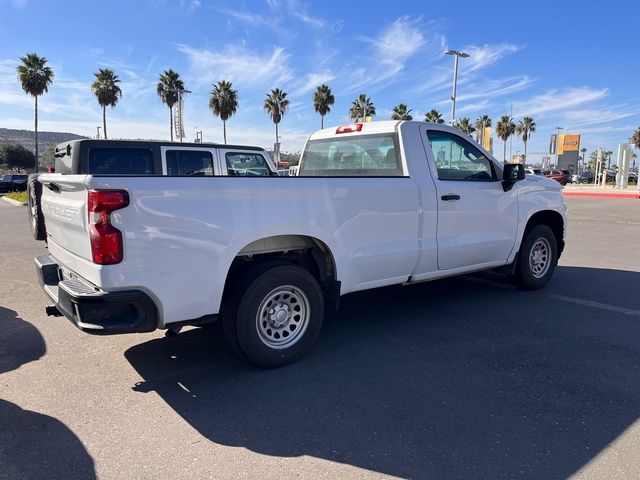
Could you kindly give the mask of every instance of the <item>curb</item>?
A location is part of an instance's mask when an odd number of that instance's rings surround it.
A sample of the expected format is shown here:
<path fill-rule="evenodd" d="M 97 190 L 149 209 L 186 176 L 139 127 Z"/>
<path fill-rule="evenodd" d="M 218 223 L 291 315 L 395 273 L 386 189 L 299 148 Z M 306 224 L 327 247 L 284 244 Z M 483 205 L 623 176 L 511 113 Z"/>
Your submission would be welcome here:
<path fill-rule="evenodd" d="M 579 197 L 602 198 L 610 198 L 633 199 L 640 199 L 640 192 L 632 193 L 611 193 L 601 192 L 603 193 L 595 192 L 562 192 L 563 196 L 568 197 Z"/>
<path fill-rule="evenodd" d="M 13 199 L 2 196 L 2 199 L 9 203 L 13 204 L 15 206 L 26 206 L 27 204 L 28 203 L 18 201 Z"/>

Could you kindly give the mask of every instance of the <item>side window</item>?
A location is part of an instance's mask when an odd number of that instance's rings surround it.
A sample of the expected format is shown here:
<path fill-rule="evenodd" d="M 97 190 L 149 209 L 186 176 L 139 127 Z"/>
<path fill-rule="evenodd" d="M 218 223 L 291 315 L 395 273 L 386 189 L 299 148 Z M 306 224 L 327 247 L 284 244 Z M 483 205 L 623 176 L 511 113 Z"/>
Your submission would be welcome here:
<path fill-rule="evenodd" d="M 270 176 L 270 171 L 268 165 L 264 157 L 258 153 L 232 152 L 227 152 L 225 155 L 226 162 L 229 176 Z"/>
<path fill-rule="evenodd" d="M 119 175 L 148 175 L 153 174 L 153 154 L 151 150 L 138 148 L 105 148 L 98 147 L 91 148 L 89 152 L 88 173 L 92 174 Z"/>
<path fill-rule="evenodd" d="M 206 151 L 196 150 L 167 150 L 166 154 L 167 174 L 179 176 L 210 176 L 214 175 L 213 160 L 211 153 Z"/>
<path fill-rule="evenodd" d="M 439 180 L 489 181 L 497 179 L 491 161 L 478 149 L 469 142 L 453 134 L 446 132 L 433 130 L 426 133 L 428 137 L 436 164 Z"/>

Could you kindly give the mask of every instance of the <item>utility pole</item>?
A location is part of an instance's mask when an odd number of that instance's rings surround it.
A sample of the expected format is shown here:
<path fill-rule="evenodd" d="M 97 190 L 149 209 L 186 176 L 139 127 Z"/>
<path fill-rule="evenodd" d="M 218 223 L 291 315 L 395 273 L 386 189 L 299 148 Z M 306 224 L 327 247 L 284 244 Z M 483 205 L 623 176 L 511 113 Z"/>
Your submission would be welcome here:
<path fill-rule="evenodd" d="M 452 110 L 450 124 L 454 126 L 455 122 L 456 98 L 457 90 L 458 66 L 459 57 L 464 58 L 468 58 L 470 55 L 464 52 L 453 50 L 449 50 L 443 53 L 446 55 L 454 55 L 454 74 L 452 96 L 451 95 L 452 105 Z"/>

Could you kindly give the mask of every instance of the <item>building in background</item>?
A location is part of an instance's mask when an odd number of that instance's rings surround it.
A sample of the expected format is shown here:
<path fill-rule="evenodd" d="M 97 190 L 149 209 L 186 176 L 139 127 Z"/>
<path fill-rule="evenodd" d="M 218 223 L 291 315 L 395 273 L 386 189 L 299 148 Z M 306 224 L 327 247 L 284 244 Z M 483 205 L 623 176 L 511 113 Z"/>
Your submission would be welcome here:
<path fill-rule="evenodd" d="M 559 134 L 561 135 L 551 134 L 550 149 L 550 154 L 557 154 L 557 160 L 555 168 L 559 170 L 568 170 L 572 173 L 577 173 L 578 171 L 579 154 L 580 146 L 580 134 Z"/>

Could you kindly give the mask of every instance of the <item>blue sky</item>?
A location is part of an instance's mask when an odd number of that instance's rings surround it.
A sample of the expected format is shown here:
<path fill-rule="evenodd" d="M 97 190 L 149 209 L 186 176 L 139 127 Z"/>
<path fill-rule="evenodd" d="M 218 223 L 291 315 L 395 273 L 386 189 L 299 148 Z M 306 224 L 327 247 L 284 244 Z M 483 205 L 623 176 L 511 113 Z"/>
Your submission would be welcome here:
<path fill-rule="evenodd" d="M 185 0 L 88 1 L 0 0 L 0 127 L 33 128 L 33 101 L 20 90 L 15 71 L 19 56 L 32 51 L 47 57 L 57 76 L 48 94 L 41 99 L 41 129 L 94 135 L 101 122 L 100 110 L 89 88 L 98 67 L 112 67 L 122 80 L 123 98 L 116 108 L 107 112 L 110 137 L 169 138 L 169 112 L 154 93 L 159 73 L 169 67 L 179 72 L 192 93 L 187 97 L 185 119 L 187 136 L 192 139 L 197 126 L 206 141 L 222 141 L 222 123 L 206 107 L 212 82 L 228 78 L 239 91 L 240 110 L 228 123 L 229 142 L 272 146 L 275 128 L 261 107 L 266 93 L 276 86 L 288 92 L 292 107 L 281 123 L 283 151 L 298 151 L 308 135 L 320 127 L 320 118 L 313 110 L 311 99 L 314 88 L 324 81 L 331 86 L 337 99 L 324 125 L 348 124 L 348 106 L 362 91 L 371 97 L 377 109 L 376 119 L 388 119 L 394 104 L 407 103 L 418 120 L 435 107 L 449 120 L 453 59 L 441 53 L 449 48 L 466 50 L 472 57 L 461 61 L 458 91 L 458 117 L 488 114 L 494 119 L 509 112 L 512 104 L 515 118 L 530 114 L 539 126 L 529 145 L 529 152 L 544 152 L 556 125 L 568 132 L 582 134 L 582 144 L 591 150 L 599 145 L 613 150 L 640 126 L 640 93 L 633 11 L 636 4 L 630 1 L 598 2 L 445 2 L 421 1 L 365 2 L 281 0 L 229 1 Z M 522 150 L 522 142 L 513 140 L 513 153 Z M 495 142 L 495 151 L 501 151 L 501 142 Z"/>

